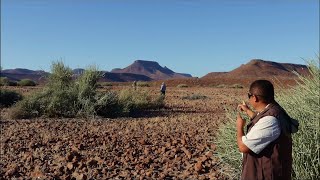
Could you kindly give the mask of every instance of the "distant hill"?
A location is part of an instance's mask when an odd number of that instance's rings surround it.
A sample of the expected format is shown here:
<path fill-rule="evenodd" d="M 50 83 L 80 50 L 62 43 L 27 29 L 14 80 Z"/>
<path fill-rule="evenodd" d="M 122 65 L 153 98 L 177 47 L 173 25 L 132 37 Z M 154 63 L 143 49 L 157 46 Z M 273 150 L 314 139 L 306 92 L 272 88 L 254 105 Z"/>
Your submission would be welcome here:
<path fill-rule="evenodd" d="M 173 71 L 165 66 L 164 67 L 160 66 L 157 62 L 153 61 L 137 60 L 134 63 L 125 68 L 122 69 L 118 68 L 112 70 L 111 72 L 114 73 L 127 73 L 143 75 L 148 77 L 154 80 L 162 80 L 174 78 L 184 78 L 193 77 L 189 74 L 177 73 Z"/>
<path fill-rule="evenodd" d="M 305 75 L 309 74 L 309 71 L 306 65 L 295 64 L 285 63 L 281 63 L 269 61 L 267 61 L 259 59 L 254 59 L 252 60 L 246 64 L 244 64 L 237 68 L 229 72 L 214 73 L 210 73 L 202 77 L 201 79 L 220 78 L 236 78 L 234 79 L 241 78 L 269 78 L 273 77 L 286 78 L 290 78 L 297 77 L 291 72 L 295 71 L 301 75 Z"/>
<path fill-rule="evenodd" d="M 191 86 L 197 85 L 204 86 L 213 86 L 221 84 L 236 84 L 249 85 L 253 80 L 260 79 L 267 79 L 271 80 L 275 78 L 287 84 L 295 84 L 297 77 L 292 71 L 295 71 L 302 75 L 308 75 L 309 73 L 308 67 L 305 65 L 286 63 L 280 63 L 258 59 L 254 59 L 229 72 L 212 72 L 200 78 L 195 78 L 188 74 L 177 73 L 164 66 L 165 67 L 160 66 L 157 62 L 153 61 L 136 60 L 134 63 L 123 69 L 118 68 L 114 69 L 110 72 L 102 71 L 103 76 L 99 81 L 112 82 L 120 82 L 143 81 L 154 81 L 159 84 L 164 80 L 166 80 L 168 86 L 173 86 L 179 84 L 187 84 Z M 18 68 L 16 69 L 1 70 L 1 77 L 7 77 L 11 80 L 16 81 L 23 79 L 31 79 L 39 83 L 45 82 L 49 73 L 44 71 L 35 71 L 27 69 Z M 84 69 L 79 68 L 73 70 L 75 77 L 83 73 Z"/>
<path fill-rule="evenodd" d="M 18 68 L 14 69 L 10 69 L 2 70 L 0 74 L 1 77 L 6 77 L 10 80 L 14 81 L 18 81 L 22 79 L 30 79 L 37 82 L 41 82 L 45 81 L 46 78 L 49 73 L 46 72 L 41 70 L 37 70 L 37 71 L 26 69 L 21 68 Z"/>
<path fill-rule="evenodd" d="M 149 81 L 153 80 L 149 77 L 144 75 L 128 73 L 118 73 L 106 72 L 105 74 L 104 72 L 103 78 L 99 79 L 102 81 L 111 82 L 124 82 L 141 81 Z"/>

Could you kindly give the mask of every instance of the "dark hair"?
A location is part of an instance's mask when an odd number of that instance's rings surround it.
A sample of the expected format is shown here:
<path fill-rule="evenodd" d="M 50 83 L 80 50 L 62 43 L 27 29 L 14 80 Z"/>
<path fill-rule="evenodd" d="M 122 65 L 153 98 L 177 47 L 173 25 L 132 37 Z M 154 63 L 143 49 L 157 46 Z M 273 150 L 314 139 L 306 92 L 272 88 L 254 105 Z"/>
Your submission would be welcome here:
<path fill-rule="evenodd" d="M 270 81 L 266 80 L 255 80 L 250 86 L 250 90 L 249 90 L 252 94 L 257 96 L 264 102 L 269 103 L 274 101 L 274 87 L 272 83 Z"/>

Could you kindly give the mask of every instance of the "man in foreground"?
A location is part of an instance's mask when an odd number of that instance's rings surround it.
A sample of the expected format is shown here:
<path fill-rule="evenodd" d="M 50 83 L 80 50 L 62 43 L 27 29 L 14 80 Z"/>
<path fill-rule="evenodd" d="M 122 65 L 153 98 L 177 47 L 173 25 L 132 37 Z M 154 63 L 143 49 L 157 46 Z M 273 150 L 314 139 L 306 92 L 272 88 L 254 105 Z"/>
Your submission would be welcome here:
<path fill-rule="evenodd" d="M 237 142 L 239 150 L 243 153 L 242 169 L 241 180 L 291 180 L 292 164 L 292 148 L 291 127 L 290 118 L 280 105 L 274 100 L 274 88 L 271 82 L 264 80 L 258 80 L 251 83 L 248 95 L 250 105 L 255 109 L 255 112 L 251 110 L 245 103 L 238 105 L 238 109 L 245 112 L 250 117 L 250 121 L 246 127 L 247 134 L 245 135 L 243 129 L 246 121 L 238 113 L 236 125 L 237 127 Z"/>

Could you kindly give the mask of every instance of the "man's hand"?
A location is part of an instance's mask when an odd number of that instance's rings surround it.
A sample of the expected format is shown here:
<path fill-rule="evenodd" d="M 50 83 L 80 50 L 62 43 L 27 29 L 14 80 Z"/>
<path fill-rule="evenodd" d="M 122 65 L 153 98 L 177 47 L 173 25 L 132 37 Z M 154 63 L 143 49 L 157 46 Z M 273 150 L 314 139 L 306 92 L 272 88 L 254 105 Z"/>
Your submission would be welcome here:
<path fill-rule="evenodd" d="M 245 125 L 246 121 L 241 117 L 239 112 L 238 111 L 236 124 L 237 128 L 237 141 L 238 147 L 240 152 L 246 153 L 250 152 L 250 150 L 242 141 L 242 136 L 244 136 L 244 133 L 243 128 Z"/>
<path fill-rule="evenodd" d="M 237 123 L 237 129 L 243 129 L 243 127 L 244 127 L 246 122 L 241 116 L 239 112 L 237 114 L 237 120 L 236 125 Z"/>
<path fill-rule="evenodd" d="M 251 118 L 253 118 L 254 114 L 254 113 L 247 105 L 243 100 L 242 104 L 239 104 L 238 106 L 238 110 L 243 111 Z"/>
<path fill-rule="evenodd" d="M 243 100 L 242 104 L 239 104 L 238 107 L 239 110 L 246 112 L 251 109 L 249 109 L 249 108 Z"/>

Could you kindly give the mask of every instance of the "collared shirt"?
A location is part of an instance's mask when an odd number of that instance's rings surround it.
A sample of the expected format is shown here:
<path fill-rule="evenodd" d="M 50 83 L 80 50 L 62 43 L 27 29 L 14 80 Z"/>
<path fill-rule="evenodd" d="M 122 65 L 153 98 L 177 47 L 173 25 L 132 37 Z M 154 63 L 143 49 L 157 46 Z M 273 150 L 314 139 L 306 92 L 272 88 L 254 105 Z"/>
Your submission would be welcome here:
<path fill-rule="evenodd" d="M 245 145 L 252 151 L 257 154 L 258 154 L 269 144 L 280 136 L 281 130 L 280 125 L 278 119 L 272 116 L 266 116 L 262 118 L 251 128 L 251 129 L 247 135 L 243 136 L 242 135 L 242 140 Z"/>

